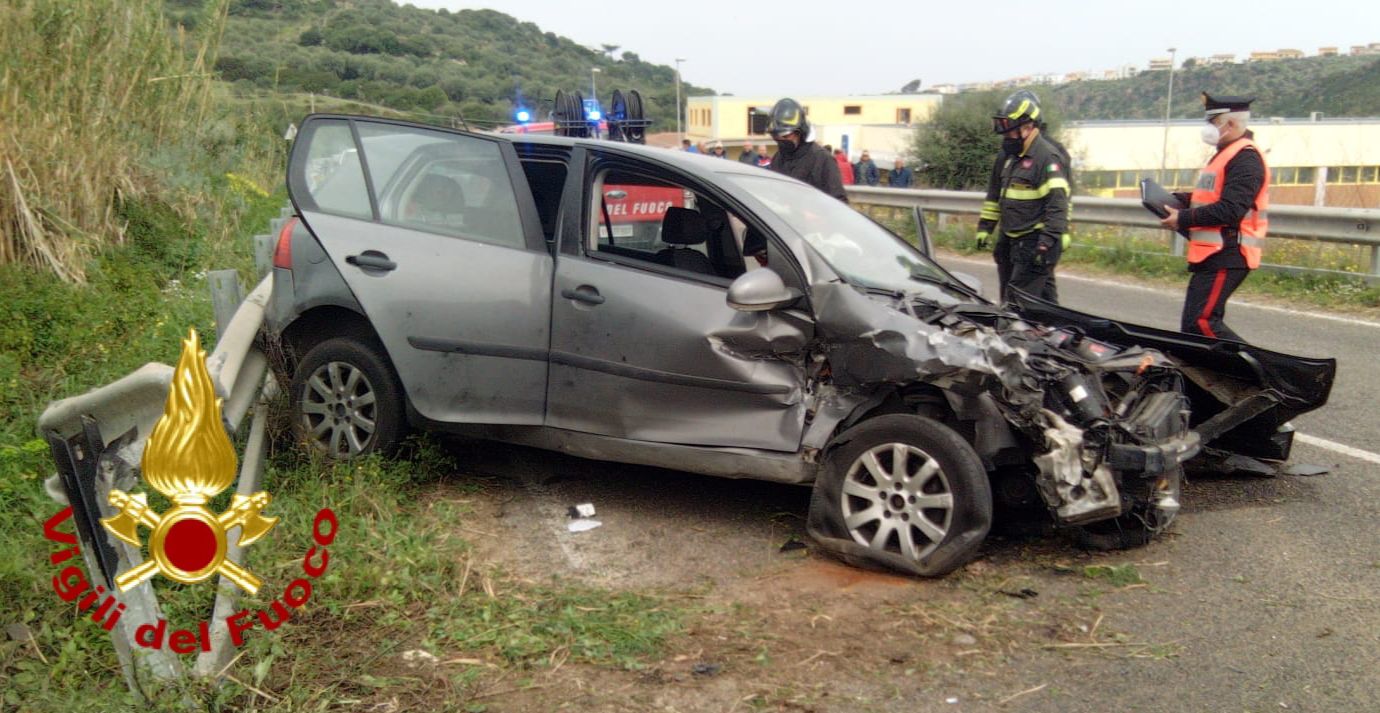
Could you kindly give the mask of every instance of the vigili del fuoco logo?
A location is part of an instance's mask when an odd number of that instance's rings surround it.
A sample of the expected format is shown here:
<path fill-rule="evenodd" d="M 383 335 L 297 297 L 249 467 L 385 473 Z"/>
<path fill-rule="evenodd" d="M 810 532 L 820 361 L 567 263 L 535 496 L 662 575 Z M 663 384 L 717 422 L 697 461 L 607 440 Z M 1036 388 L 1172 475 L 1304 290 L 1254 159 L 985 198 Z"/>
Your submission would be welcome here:
<path fill-rule="evenodd" d="M 94 609 L 90 617 L 108 631 L 113 629 L 126 607 L 118 596 L 157 575 L 186 585 L 201 583 L 218 573 L 250 595 L 258 592 L 263 583 L 257 575 L 227 558 L 231 529 L 239 527 L 237 544 L 243 548 L 258 541 L 272 530 L 279 520 L 261 513 L 272 502 L 269 493 L 235 494 L 225 511 L 214 513 L 206 504 L 234 482 L 238 460 L 221 418 L 221 399 L 217 397 L 196 332 L 191 329 L 176 366 L 164 410 L 147 440 L 140 466 L 144 482 L 168 498 L 173 505 L 160 514 L 149 505 L 146 493 L 132 494 L 116 489 L 109 492 L 109 504 L 119 512 L 100 521 L 111 535 L 137 548 L 143 548 L 140 527 L 149 531 L 147 560 L 115 576 L 116 592 L 108 592 L 99 583 L 93 589 L 76 561 L 62 568 L 53 578 L 54 591 L 66 602 L 76 602 L 79 612 Z M 244 633 L 259 624 L 266 630 L 275 630 L 311 598 L 313 581 L 325 573 L 339 522 L 331 509 L 322 508 L 312 522 L 314 544 L 302 559 L 302 576 L 291 581 L 265 611 L 240 610 L 225 618 L 233 645 L 242 646 Z M 182 628 L 167 634 L 167 622 L 161 619 L 155 624 L 142 624 L 134 634 L 134 641 L 145 648 L 162 648 L 165 642 L 176 654 L 210 650 L 210 621 L 199 621 L 196 632 Z M 73 514 L 70 505 L 44 523 L 45 538 L 70 546 L 49 555 L 56 567 L 80 552 L 77 536 L 57 530 Z"/>

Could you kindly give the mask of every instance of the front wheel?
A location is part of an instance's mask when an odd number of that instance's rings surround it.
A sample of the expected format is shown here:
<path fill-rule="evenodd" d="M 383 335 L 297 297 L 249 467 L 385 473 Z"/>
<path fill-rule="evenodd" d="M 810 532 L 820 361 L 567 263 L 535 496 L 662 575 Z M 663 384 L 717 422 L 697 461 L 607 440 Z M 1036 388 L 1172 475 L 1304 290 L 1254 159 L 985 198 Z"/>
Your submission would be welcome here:
<path fill-rule="evenodd" d="M 915 415 L 883 415 L 863 422 L 840 436 L 841 445 L 829 453 L 813 490 L 809 519 L 810 534 L 826 549 L 853 564 L 879 566 L 921 576 L 942 576 L 971 560 L 986 536 L 992 521 L 991 487 L 979 457 L 959 434 L 935 420 Z"/>
<path fill-rule="evenodd" d="M 1168 529 L 1175 519 L 1180 507 L 1183 473 L 1182 465 L 1151 478 L 1146 478 L 1136 485 L 1139 492 L 1127 492 L 1124 497 L 1129 500 L 1127 512 L 1115 518 L 1074 528 L 1070 532 L 1075 544 L 1086 549 L 1105 551 L 1128 549 L 1148 544 L 1154 537 Z"/>
<path fill-rule="evenodd" d="M 346 460 L 373 452 L 388 454 L 395 449 L 405 432 L 404 411 L 401 389 L 387 360 L 375 344 L 348 337 L 328 339 L 309 350 L 296 369 L 292 385 L 292 415 L 296 430 L 309 445 L 333 459 Z"/>

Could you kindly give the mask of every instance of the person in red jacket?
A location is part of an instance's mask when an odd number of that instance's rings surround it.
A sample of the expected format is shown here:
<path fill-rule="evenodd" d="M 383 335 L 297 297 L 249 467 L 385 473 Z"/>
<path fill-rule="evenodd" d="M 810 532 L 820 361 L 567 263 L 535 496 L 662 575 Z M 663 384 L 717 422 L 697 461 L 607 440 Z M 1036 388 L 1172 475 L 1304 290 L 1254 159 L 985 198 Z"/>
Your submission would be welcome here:
<path fill-rule="evenodd" d="M 848 161 L 847 157 L 841 149 L 834 149 L 833 154 L 838 166 L 843 185 L 853 185 L 855 181 L 853 167 Z"/>

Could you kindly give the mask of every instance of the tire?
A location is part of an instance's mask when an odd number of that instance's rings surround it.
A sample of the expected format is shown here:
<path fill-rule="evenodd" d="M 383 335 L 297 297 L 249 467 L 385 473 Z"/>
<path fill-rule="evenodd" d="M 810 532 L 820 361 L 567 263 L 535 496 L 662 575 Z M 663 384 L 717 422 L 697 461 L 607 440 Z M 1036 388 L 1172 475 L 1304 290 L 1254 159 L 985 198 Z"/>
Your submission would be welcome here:
<path fill-rule="evenodd" d="M 350 337 L 338 337 L 321 342 L 307 352 L 295 371 L 291 389 L 293 425 L 300 438 L 312 448 L 334 460 L 347 460 L 375 452 L 386 455 L 392 454 L 406 433 L 405 414 L 401 385 L 378 344 Z"/>
<path fill-rule="evenodd" d="M 938 421 L 911 414 L 876 416 L 853 427 L 838 438 L 840 444 L 829 453 L 813 489 L 810 514 L 810 533 L 822 546 L 853 564 L 878 566 L 920 576 L 943 576 L 972 559 L 993 523 L 991 487 L 980 459 L 963 437 Z"/>
<path fill-rule="evenodd" d="M 1081 548 L 1100 551 L 1124 550 L 1146 545 L 1159 534 L 1167 530 L 1176 518 L 1182 491 L 1183 467 L 1179 466 L 1154 478 L 1137 479 L 1141 492 L 1124 493 L 1123 497 L 1130 501 L 1128 511 L 1113 519 L 1072 528 L 1070 534 L 1075 544 Z"/>

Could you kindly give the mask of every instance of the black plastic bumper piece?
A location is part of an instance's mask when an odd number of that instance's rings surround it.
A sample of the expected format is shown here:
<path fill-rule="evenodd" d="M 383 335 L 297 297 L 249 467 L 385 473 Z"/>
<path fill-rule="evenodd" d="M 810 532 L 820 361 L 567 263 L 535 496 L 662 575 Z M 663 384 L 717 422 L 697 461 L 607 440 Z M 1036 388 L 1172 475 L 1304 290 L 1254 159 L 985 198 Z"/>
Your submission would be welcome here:
<path fill-rule="evenodd" d="M 1126 444 L 1110 444 L 1108 451 L 1107 464 L 1115 470 L 1126 472 L 1136 472 L 1155 475 L 1168 471 L 1195 456 L 1201 448 L 1200 435 L 1192 430 L 1181 435 L 1152 445 Z"/>

